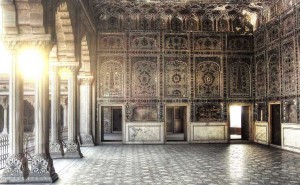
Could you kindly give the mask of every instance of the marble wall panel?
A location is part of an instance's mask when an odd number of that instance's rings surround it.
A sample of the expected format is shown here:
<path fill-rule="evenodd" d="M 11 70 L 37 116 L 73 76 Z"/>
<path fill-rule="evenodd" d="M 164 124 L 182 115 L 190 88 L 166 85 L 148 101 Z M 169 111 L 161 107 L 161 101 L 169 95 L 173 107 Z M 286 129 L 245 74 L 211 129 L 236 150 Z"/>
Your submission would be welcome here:
<path fill-rule="evenodd" d="M 281 130 L 282 128 L 281 134 L 282 132 L 282 148 L 288 150 L 296 152 L 300 152 L 300 125 L 296 123 L 282 123 Z"/>
<path fill-rule="evenodd" d="M 255 133 L 254 142 L 261 143 L 259 144 L 264 144 L 268 145 L 269 143 L 269 126 L 268 122 L 255 122 Z"/>
<path fill-rule="evenodd" d="M 156 122 L 145 122 L 131 123 L 127 122 L 125 128 L 126 126 L 126 144 L 155 144 L 164 143 L 164 123 Z"/>
<path fill-rule="evenodd" d="M 228 130 L 227 123 L 225 122 L 201 122 L 197 123 L 191 123 L 191 143 L 225 143 L 229 142 L 227 140 L 228 137 L 227 134 L 227 128 Z"/>

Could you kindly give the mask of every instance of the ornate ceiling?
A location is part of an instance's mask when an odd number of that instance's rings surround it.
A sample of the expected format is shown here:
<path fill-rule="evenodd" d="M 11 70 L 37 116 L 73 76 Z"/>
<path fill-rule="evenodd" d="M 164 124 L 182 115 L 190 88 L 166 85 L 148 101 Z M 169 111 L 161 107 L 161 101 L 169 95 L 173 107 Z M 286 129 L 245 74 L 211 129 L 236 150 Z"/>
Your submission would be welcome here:
<path fill-rule="evenodd" d="M 228 17 L 238 17 L 243 14 L 244 11 L 255 13 L 257 13 L 264 9 L 266 6 L 270 5 L 273 0 L 95 0 L 91 1 L 94 11 L 96 20 L 99 22 L 106 19 L 111 16 L 117 16 L 134 17 L 142 15 L 148 17 L 158 16 L 163 17 L 176 16 L 184 18 L 191 17 L 199 16 L 204 17 L 219 17 L 223 16 Z"/>

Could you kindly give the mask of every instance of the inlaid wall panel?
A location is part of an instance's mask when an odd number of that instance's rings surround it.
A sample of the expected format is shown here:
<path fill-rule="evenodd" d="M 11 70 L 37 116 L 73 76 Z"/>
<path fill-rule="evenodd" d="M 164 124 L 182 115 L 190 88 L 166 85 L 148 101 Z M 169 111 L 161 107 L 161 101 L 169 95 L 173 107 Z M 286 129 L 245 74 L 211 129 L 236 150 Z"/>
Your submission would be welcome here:
<path fill-rule="evenodd" d="M 189 92 L 188 91 L 190 81 L 189 74 L 189 60 L 188 56 L 180 57 L 176 57 L 166 56 L 164 59 L 165 71 L 164 75 L 165 79 L 164 78 L 165 89 L 164 87 L 165 92 L 164 93 L 165 97 L 176 98 L 180 98 L 187 97 Z"/>
<path fill-rule="evenodd" d="M 267 60 L 269 65 L 268 68 L 268 80 L 269 84 L 268 91 L 269 96 L 276 96 L 280 95 L 281 91 L 281 84 L 280 63 L 279 53 L 279 49 L 274 49 L 269 51 L 268 52 L 268 56 Z"/>
<path fill-rule="evenodd" d="M 126 49 L 126 42 L 125 35 L 122 33 L 107 34 L 109 33 L 105 34 L 99 34 L 98 43 L 98 50 L 114 50 L 121 51 L 125 49 Z"/>
<path fill-rule="evenodd" d="M 99 60 L 101 61 L 100 64 L 100 70 L 99 68 L 100 77 L 99 82 L 100 80 L 100 96 L 103 97 L 123 97 L 124 95 L 124 84 L 125 80 L 124 73 L 124 63 L 125 59 L 124 56 L 119 55 L 121 56 L 114 55 L 116 56 L 101 56 Z"/>
<path fill-rule="evenodd" d="M 157 94 L 158 82 L 158 58 L 156 57 L 132 57 L 131 60 L 131 93 L 132 97 L 149 98 L 153 97 L 157 97 L 158 93 Z"/>
<path fill-rule="evenodd" d="M 251 95 L 251 77 L 250 73 L 251 73 L 250 63 L 250 59 L 248 58 L 229 58 L 228 62 L 229 64 L 229 93 L 230 97 L 250 97 Z"/>
<path fill-rule="evenodd" d="M 216 57 L 196 57 L 195 60 L 195 68 L 196 72 L 195 77 L 196 82 L 195 83 L 196 87 L 195 88 L 196 93 L 196 97 L 220 97 L 221 93 L 221 73 L 220 58 Z"/>
<path fill-rule="evenodd" d="M 264 97 L 266 96 L 266 92 L 267 74 L 267 63 L 265 61 L 265 55 L 263 54 L 256 57 L 256 63 L 255 67 L 256 73 L 256 96 L 259 97 Z"/>
<path fill-rule="evenodd" d="M 129 40 L 130 50 L 146 50 L 155 51 L 159 50 L 160 46 L 160 41 L 159 32 L 155 32 L 157 33 L 130 33 Z"/>

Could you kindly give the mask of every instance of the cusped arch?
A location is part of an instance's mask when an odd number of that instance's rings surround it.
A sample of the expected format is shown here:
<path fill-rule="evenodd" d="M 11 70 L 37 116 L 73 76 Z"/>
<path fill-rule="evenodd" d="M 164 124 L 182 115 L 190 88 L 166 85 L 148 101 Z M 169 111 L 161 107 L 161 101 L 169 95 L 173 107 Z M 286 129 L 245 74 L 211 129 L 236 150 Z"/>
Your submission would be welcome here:
<path fill-rule="evenodd" d="M 74 52 L 75 50 L 74 37 L 73 28 L 71 22 L 70 15 L 67 3 L 63 2 L 64 3 L 61 3 L 57 9 L 55 16 L 55 24 L 57 41 L 58 55 L 58 60 L 61 62 L 75 62 L 75 56 Z"/>

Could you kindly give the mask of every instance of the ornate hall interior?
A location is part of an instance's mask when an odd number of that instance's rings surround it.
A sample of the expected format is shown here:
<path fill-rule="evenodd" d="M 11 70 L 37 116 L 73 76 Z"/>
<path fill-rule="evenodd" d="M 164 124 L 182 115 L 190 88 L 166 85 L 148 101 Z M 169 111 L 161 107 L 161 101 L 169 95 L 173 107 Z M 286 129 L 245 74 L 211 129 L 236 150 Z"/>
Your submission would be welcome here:
<path fill-rule="evenodd" d="M 300 168 L 300 90 L 300 0 L 0 0 L 0 184 L 122 184 L 299 184 Z"/>

